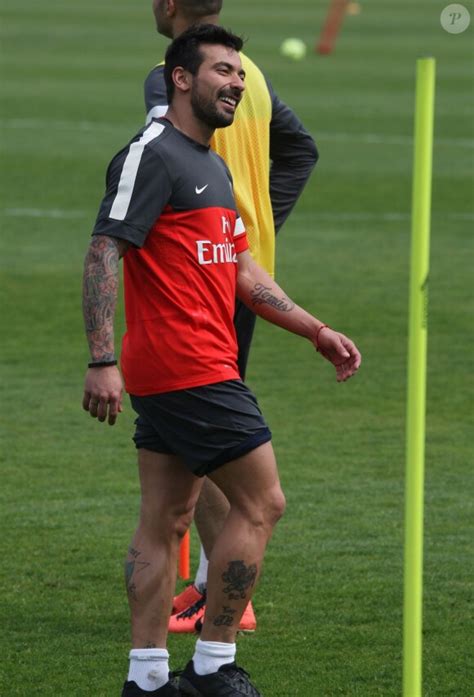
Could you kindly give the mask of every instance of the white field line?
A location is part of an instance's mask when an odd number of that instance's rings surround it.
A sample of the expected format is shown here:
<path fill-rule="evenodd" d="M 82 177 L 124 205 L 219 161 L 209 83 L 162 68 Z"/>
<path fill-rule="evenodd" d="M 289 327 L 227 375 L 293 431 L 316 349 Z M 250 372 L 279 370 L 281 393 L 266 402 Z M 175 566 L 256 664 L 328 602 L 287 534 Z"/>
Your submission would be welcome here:
<path fill-rule="evenodd" d="M 342 213 L 332 212 L 315 212 L 309 216 L 315 220 L 320 220 L 333 222 L 368 221 L 366 222 L 375 221 L 392 222 L 409 221 L 411 218 L 411 213 L 395 212 L 374 213 L 370 212 L 346 212 Z M 41 209 L 35 208 L 22 208 L 7 208 L 3 209 L 2 214 L 6 217 L 40 218 L 47 219 L 71 219 L 90 218 L 94 214 L 84 210 Z M 432 218 L 436 220 L 445 220 L 470 221 L 474 220 L 474 213 L 433 213 Z"/>
<path fill-rule="evenodd" d="M 10 119 L 0 120 L 0 128 L 7 129 L 29 129 L 33 130 L 48 129 L 59 131 L 102 132 L 122 131 L 125 127 L 118 124 L 109 124 L 101 122 L 79 121 L 46 120 L 27 118 Z M 412 146 L 414 139 L 410 136 L 368 133 L 329 132 L 315 131 L 315 140 L 341 142 L 360 142 L 366 144 Z M 466 148 L 474 148 L 474 139 L 458 138 L 439 138 L 435 137 L 435 145 L 452 146 Z"/>

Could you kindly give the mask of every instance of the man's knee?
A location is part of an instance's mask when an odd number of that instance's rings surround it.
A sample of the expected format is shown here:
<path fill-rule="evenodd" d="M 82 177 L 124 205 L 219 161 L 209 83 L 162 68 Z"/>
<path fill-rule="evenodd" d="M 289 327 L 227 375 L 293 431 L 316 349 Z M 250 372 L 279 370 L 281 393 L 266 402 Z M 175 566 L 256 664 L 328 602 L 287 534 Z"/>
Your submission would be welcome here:
<path fill-rule="evenodd" d="M 173 455 L 157 453 L 141 448 L 138 454 L 138 460 L 141 488 L 141 496 L 139 524 L 141 532 L 147 536 L 151 542 L 156 541 L 169 540 L 173 543 L 182 538 L 192 521 L 195 506 L 202 483 L 198 478 L 193 475 L 179 458 Z"/>
<path fill-rule="evenodd" d="M 142 501 L 140 512 L 139 524 L 143 531 L 148 531 L 149 535 L 156 539 L 174 539 L 181 540 L 193 520 L 194 506 L 185 503 L 165 509 L 152 506 Z"/>
<path fill-rule="evenodd" d="M 286 501 L 285 496 L 280 486 L 278 484 L 274 489 L 270 496 L 268 516 L 272 527 L 274 527 L 284 514 L 286 506 Z"/>
<path fill-rule="evenodd" d="M 256 527 L 264 527 L 269 533 L 283 515 L 285 508 L 285 498 L 281 488 L 275 459 L 271 442 L 267 442 L 241 458 L 212 473 L 210 477 L 226 496 L 231 506 L 231 511 L 242 516 L 247 522 Z"/>
<path fill-rule="evenodd" d="M 284 513 L 286 504 L 285 496 L 278 483 L 271 488 L 258 492 L 256 496 L 239 502 L 235 506 L 251 525 L 257 528 L 262 528 L 269 532 L 273 529 Z"/>

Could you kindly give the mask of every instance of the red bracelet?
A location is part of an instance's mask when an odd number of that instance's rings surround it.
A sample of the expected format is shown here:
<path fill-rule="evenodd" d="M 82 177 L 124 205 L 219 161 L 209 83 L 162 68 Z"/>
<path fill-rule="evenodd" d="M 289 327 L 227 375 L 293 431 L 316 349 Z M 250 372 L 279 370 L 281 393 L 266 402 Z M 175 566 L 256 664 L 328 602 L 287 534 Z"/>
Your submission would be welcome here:
<path fill-rule="evenodd" d="M 315 340 L 316 348 L 316 349 L 319 353 L 320 349 L 318 342 L 319 335 L 321 331 L 325 328 L 330 328 L 329 325 L 325 324 L 322 324 L 319 328 L 316 334 Z"/>

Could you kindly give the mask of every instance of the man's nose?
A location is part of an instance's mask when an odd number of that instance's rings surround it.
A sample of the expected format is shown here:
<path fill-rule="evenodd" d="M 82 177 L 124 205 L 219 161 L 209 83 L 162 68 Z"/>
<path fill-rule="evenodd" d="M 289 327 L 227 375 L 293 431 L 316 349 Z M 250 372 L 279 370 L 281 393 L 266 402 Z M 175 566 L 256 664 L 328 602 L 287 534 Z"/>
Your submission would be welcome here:
<path fill-rule="evenodd" d="M 236 74 L 233 76 L 232 85 L 233 89 L 238 89 L 242 93 L 245 89 L 245 84 L 243 79 L 240 75 Z"/>

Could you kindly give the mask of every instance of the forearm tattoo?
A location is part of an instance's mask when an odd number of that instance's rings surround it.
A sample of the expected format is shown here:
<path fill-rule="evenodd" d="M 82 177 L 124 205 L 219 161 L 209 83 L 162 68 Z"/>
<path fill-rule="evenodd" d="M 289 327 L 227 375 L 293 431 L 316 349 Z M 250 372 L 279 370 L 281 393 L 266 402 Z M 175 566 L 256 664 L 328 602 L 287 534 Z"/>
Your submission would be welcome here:
<path fill-rule="evenodd" d="M 86 332 L 92 360 L 114 360 L 114 338 L 113 321 L 117 299 L 119 280 L 119 251 L 116 241 L 112 238 L 104 236 L 95 236 L 91 242 L 84 262 L 83 291 L 83 312 Z"/>
<path fill-rule="evenodd" d="M 269 305 L 282 312 L 290 312 L 296 305 L 288 298 L 284 296 L 282 298 L 278 298 L 272 293 L 270 288 L 258 282 L 250 293 L 253 305 L 265 304 Z"/>
<path fill-rule="evenodd" d="M 141 571 L 150 566 L 150 562 L 139 561 L 138 558 L 142 552 L 140 552 L 131 546 L 128 551 L 128 557 L 125 563 L 125 581 L 127 593 L 130 599 L 137 601 L 138 598 L 137 593 L 137 587 L 134 580 L 134 576 Z"/>

